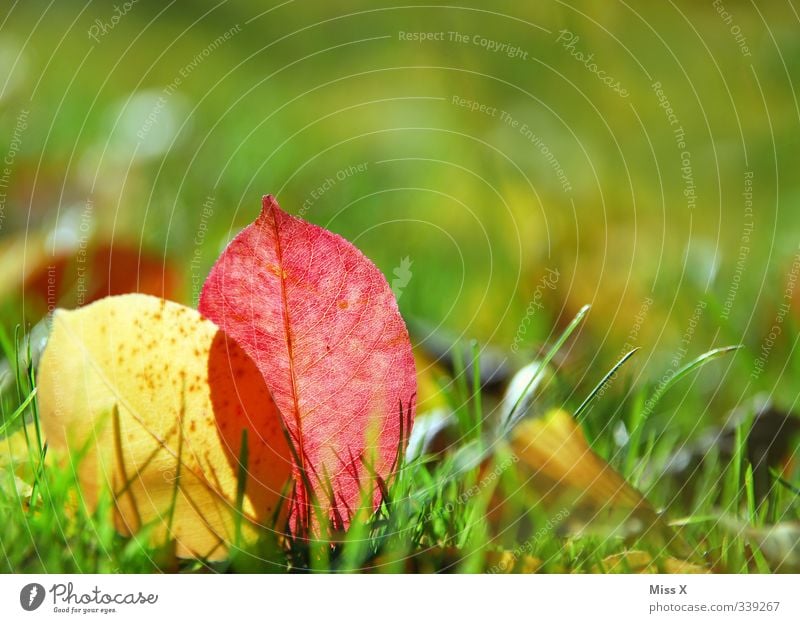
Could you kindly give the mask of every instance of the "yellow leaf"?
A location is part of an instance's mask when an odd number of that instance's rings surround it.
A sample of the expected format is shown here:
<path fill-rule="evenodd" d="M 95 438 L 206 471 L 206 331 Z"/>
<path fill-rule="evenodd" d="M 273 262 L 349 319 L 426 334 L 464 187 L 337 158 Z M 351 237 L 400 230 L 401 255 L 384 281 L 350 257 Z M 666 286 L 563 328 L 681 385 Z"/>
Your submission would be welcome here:
<path fill-rule="evenodd" d="M 13 433 L 0 439 L 0 487 L 8 496 L 15 497 L 26 503 L 32 494 L 32 484 L 35 478 L 34 474 L 38 468 L 39 458 L 32 458 L 37 451 L 33 447 L 36 443 L 36 435 L 33 423 L 28 423 Z"/>
<path fill-rule="evenodd" d="M 590 448 L 579 426 L 569 414 L 560 410 L 555 410 L 540 418 L 523 420 L 512 433 L 512 447 L 522 461 L 541 475 L 545 476 L 562 486 L 580 491 L 583 497 L 600 506 L 607 505 L 632 509 L 648 505 L 643 497 L 634 489 L 606 462 Z"/>
<path fill-rule="evenodd" d="M 18 475 L 22 475 L 21 472 L 30 470 L 32 448 L 28 444 L 28 439 L 35 440 L 35 432 L 33 424 L 24 424 L 21 428 L 3 438 L 0 438 L 0 468 L 5 468 L 9 467 Z"/>
<path fill-rule="evenodd" d="M 49 341 L 41 360 L 38 381 L 40 415 L 50 448 L 60 452 L 76 465 L 84 501 L 93 510 L 104 488 L 110 488 L 113 497 L 116 528 L 124 534 L 135 534 L 142 526 L 153 526 L 153 539 L 174 538 L 178 555 L 222 559 L 239 523 L 249 538 L 258 524 L 270 523 L 290 473 L 290 453 L 281 429 L 278 411 L 256 365 L 231 339 L 193 309 L 146 295 L 134 294 L 106 298 L 76 311 L 56 310 Z M 241 514 L 237 508 L 237 485 L 244 455 L 248 467 Z M 242 431 L 246 431 L 247 453 L 241 450 Z"/>
<path fill-rule="evenodd" d="M 542 562 L 540 559 L 527 554 L 517 554 L 509 549 L 496 552 L 488 552 L 486 556 L 486 572 L 492 574 L 496 573 L 507 574 L 517 573 L 518 574 L 529 574 L 536 573 L 542 568 Z"/>
<path fill-rule="evenodd" d="M 676 552 L 685 553 L 684 541 L 670 529 L 648 501 L 611 466 L 591 449 L 580 427 L 568 413 L 562 410 L 553 410 L 542 417 L 524 420 L 517 425 L 511 436 L 511 445 L 521 464 L 530 471 L 532 484 L 543 496 L 546 501 L 558 501 L 569 506 L 570 511 L 562 526 L 569 532 L 578 535 L 596 532 L 609 536 L 626 537 L 645 534 L 649 537 L 665 543 Z"/>

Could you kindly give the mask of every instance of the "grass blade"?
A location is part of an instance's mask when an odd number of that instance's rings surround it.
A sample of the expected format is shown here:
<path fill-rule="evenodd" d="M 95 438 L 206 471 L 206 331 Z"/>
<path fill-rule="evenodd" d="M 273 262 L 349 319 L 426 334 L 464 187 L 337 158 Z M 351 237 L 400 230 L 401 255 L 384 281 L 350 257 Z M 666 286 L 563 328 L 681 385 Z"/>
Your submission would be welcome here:
<path fill-rule="evenodd" d="M 27 397 L 2 425 L 0 425 L 0 436 L 4 435 L 10 426 L 18 419 L 31 403 L 35 397 L 37 392 L 37 388 L 34 388 Z"/>
<path fill-rule="evenodd" d="M 770 468 L 770 473 L 774 479 L 784 487 L 796 495 L 800 497 L 800 486 L 795 485 L 784 478 L 782 476 L 779 471 L 774 468 Z"/>
<path fill-rule="evenodd" d="M 698 357 L 678 370 L 666 381 L 660 385 L 647 402 L 645 409 L 648 414 L 652 412 L 656 405 L 667 392 L 682 379 L 703 366 L 729 353 L 737 351 L 741 349 L 743 345 L 736 345 L 716 349 L 709 351 Z"/>
<path fill-rule="evenodd" d="M 481 394 L 482 390 L 480 378 L 481 378 L 480 353 L 478 341 L 473 339 L 471 342 L 472 360 L 472 370 L 473 374 L 472 383 L 472 400 L 474 411 L 474 420 L 473 425 L 475 438 L 480 442 L 483 419 L 483 411 Z"/>
<path fill-rule="evenodd" d="M 578 313 L 548 352 L 542 361 L 536 373 L 531 378 L 524 389 L 520 394 L 509 413 L 503 425 L 505 430 L 507 431 L 514 427 L 519 418 L 517 411 L 531 390 L 531 388 L 535 388 L 539 379 L 546 368 L 567 340 L 582 322 L 591 309 L 591 305 L 585 305 Z"/>
<path fill-rule="evenodd" d="M 603 378 L 595 387 L 578 408 L 575 412 L 575 416 L 576 420 L 580 421 L 580 416 L 586 409 L 593 400 L 606 385 L 616 374 L 621 367 L 625 365 L 630 358 L 640 350 L 639 348 L 635 348 L 622 357 L 617 363 Z"/>

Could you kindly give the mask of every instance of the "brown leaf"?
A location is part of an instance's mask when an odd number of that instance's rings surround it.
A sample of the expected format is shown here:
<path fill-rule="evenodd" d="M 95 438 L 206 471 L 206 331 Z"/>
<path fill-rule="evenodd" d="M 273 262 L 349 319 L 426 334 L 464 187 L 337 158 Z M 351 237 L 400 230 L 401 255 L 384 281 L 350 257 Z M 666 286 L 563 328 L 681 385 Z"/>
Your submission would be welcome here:
<path fill-rule="evenodd" d="M 681 543 L 646 499 L 603 459 L 590 448 L 580 427 L 568 413 L 562 410 L 553 410 L 541 418 L 527 419 L 519 423 L 511 433 L 511 446 L 530 478 L 531 483 L 546 503 L 560 504 L 571 509 L 561 528 L 573 533 L 599 532 L 603 534 L 626 537 L 646 534 L 650 537 L 657 537 L 677 545 Z"/>

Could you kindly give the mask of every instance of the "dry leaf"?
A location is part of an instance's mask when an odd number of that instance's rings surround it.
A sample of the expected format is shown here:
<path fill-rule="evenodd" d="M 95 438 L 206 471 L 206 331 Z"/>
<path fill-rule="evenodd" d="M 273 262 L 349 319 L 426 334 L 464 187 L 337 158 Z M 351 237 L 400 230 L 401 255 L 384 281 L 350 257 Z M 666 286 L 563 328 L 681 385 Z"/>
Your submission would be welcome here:
<path fill-rule="evenodd" d="M 644 497 L 604 460 L 590 448 L 579 426 L 569 414 L 562 410 L 554 410 L 540 418 L 526 419 L 520 422 L 511 433 L 511 447 L 530 474 L 533 485 L 543 497 L 569 507 L 569 515 L 561 526 L 574 535 L 598 531 L 607 536 L 627 537 L 640 534 L 660 535 L 677 547 L 681 544 Z"/>
<path fill-rule="evenodd" d="M 32 320 L 37 320 L 55 305 L 68 305 L 87 304 L 106 296 L 137 292 L 170 298 L 178 292 L 180 280 L 180 273 L 173 261 L 123 241 L 89 241 L 66 248 L 56 247 L 46 237 L 34 235 L 12 237 L 0 244 L 0 299 L 8 297 L 24 297 L 26 310 Z"/>
<path fill-rule="evenodd" d="M 176 542 L 178 554 L 217 558 L 225 556 L 225 543 L 233 541 L 240 466 L 242 431 L 247 431 L 247 475 L 242 522 L 251 534 L 251 524 L 268 523 L 279 504 L 281 491 L 290 473 L 290 458 L 277 411 L 260 373 L 246 354 L 211 322 L 189 308 L 146 295 L 134 294 L 107 298 L 76 311 L 56 311 L 51 336 L 41 360 L 38 383 L 41 416 L 49 447 L 77 462 L 83 497 L 90 509 L 94 508 L 103 489 L 110 486 L 114 498 L 116 527 L 125 534 L 136 533 L 143 525 L 155 524 L 154 537 L 164 539 L 167 528 Z M 82 447 L 88 447 L 85 457 L 78 453 Z"/>

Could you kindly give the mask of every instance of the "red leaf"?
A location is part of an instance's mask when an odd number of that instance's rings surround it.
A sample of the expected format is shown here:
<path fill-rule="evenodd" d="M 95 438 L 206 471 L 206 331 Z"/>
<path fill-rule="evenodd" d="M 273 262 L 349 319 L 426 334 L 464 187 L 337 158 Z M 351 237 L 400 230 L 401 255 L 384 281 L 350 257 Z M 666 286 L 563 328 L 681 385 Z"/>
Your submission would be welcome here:
<path fill-rule="evenodd" d="M 201 295 L 199 310 L 236 340 L 258 365 L 281 413 L 298 453 L 295 469 L 296 491 L 291 523 L 297 533 L 317 523 L 305 482 L 312 488 L 316 503 L 333 525 L 347 527 L 351 515 L 361 506 L 363 486 L 371 486 L 374 507 L 379 503 L 381 494 L 375 483 L 376 476 L 385 479 L 393 469 L 399 446 L 404 445 L 413 419 L 416 388 L 415 368 L 408 333 L 389 285 L 380 271 L 356 248 L 338 235 L 284 213 L 272 196 L 266 196 L 260 217 L 233 240 L 209 273 Z"/>

